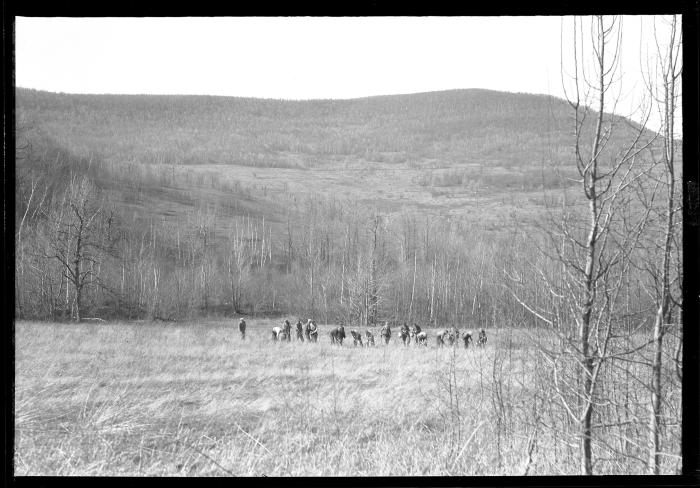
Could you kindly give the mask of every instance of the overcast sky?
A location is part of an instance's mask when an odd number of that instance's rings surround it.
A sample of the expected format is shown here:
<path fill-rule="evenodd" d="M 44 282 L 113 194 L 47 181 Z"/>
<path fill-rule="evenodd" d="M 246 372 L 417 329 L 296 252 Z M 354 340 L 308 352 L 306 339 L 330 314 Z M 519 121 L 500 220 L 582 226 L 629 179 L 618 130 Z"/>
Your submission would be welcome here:
<path fill-rule="evenodd" d="M 345 98 L 463 88 L 479 88 L 563 96 L 560 68 L 562 28 L 566 39 L 570 37 L 572 18 L 550 17 L 460 17 L 286 18 L 16 18 L 16 86 L 68 93 L 159 94 L 195 94 L 294 99 Z M 623 17 L 621 111 L 628 116 L 641 99 L 644 85 L 639 74 L 641 55 L 653 47 L 652 17 Z"/>

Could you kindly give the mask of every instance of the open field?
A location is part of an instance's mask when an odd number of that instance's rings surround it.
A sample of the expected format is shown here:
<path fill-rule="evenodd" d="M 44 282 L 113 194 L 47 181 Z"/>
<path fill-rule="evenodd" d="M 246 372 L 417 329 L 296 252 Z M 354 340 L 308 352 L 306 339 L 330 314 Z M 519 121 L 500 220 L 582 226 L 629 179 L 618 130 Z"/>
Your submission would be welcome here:
<path fill-rule="evenodd" d="M 573 58 L 558 61 L 565 98 L 471 88 L 337 100 L 282 100 L 200 95 L 95 95 L 58 93 L 22 88 L 15 89 L 15 264 L 14 474 L 19 475 L 255 476 L 616 475 L 681 473 L 682 383 L 693 379 L 684 374 L 684 238 L 689 190 L 682 180 L 680 121 L 682 44 L 674 15 L 668 45 L 662 48 L 654 20 L 655 53 L 648 53 L 643 92 L 622 96 L 622 19 L 599 16 L 590 22 L 590 44 L 583 21 L 574 20 Z M 284 318 L 319 321 L 319 342 L 276 341 Z M 353 347 L 354 324 L 393 324 L 393 340 L 384 344 L 375 326 L 375 348 Z M 444 344 L 439 330 L 455 327 L 488 331 L 486 347 Z M 402 321 L 425 326 L 429 347 L 407 346 L 397 337 Z M 654 129 L 620 114 L 625 99 L 638 101 L 623 111 L 640 120 L 654 112 Z M 246 341 L 237 330 L 239 316 L 249 321 Z M 346 324 L 345 345 L 339 344 L 336 324 Z"/>
<path fill-rule="evenodd" d="M 501 334 L 494 334 L 486 350 L 457 349 L 455 362 L 465 402 L 450 409 L 445 381 L 453 349 L 405 348 L 396 343 L 371 349 L 356 349 L 346 342 L 342 348 L 332 348 L 323 327 L 317 344 L 270 343 L 267 332 L 274 321 L 256 320 L 248 327 L 249 340 L 241 342 L 233 324 L 219 323 L 180 325 L 124 324 L 93 325 L 18 323 L 16 333 L 16 441 L 15 468 L 18 475 L 365 475 L 519 474 L 525 460 L 527 439 L 510 438 L 498 468 L 490 402 L 492 355 Z M 514 375 L 527 387 L 527 372 L 513 354 Z"/>
<path fill-rule="evenodd" d="M 16 475 L 221 475 L 266 476 L 465 475 L 577 474 L 576 446 L 560 433 L 558 438 L 531 420 L 536 415 L 551 427 L 557 425 L 556 414 L 538 391 L 536 366 L 526 331 L 491 330 L 486 348 L 436 348 L 431 330 L 429 348 L 405 348 L 396 342 L 396 332 L 389 347 L 355 348 L 346 340 L 342 348 L 330 346 L 326 327 L 321 327 L 318 344 L 271 343 L 268 331 L 281 320 L 249 320 L 247 341 L 241 341 L 233 321 L 213 321 L 184 324 L 123 323 L 113 324 L 67 324 L 18 322 L 16 327 L 15 468 Z M 609 473 L 632 468 L 616 464 L 608 464 Z"/>

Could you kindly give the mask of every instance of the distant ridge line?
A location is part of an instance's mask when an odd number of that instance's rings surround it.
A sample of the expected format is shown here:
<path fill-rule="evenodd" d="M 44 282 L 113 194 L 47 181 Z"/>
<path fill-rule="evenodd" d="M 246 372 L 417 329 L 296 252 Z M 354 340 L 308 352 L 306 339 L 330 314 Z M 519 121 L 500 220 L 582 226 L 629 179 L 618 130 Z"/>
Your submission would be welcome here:
<path fill-rule="evenodd" d="M 467 94 L 487 94 L 518 95 L 534 97 L 544 97 L 564 101 L 562 98 L 549 94 L 525 92 L 516 92 L 483 88 L 460 88 L 404 93 L 382 94 L 343 98 L 284 98 L 229 95 L 201 94 L 126 93 L 79 93 L 56 91 L 16 86 L 16 90 L 41 94 L 64 96 L 89 97 L 166 97 L 189 98 L 215 98 L 245 100 L 252 100 L 286 102 L 343 102 L 360 101 L 374 99 L 386 99 L 406 97 L 418 97 L 430 95 Z"/>

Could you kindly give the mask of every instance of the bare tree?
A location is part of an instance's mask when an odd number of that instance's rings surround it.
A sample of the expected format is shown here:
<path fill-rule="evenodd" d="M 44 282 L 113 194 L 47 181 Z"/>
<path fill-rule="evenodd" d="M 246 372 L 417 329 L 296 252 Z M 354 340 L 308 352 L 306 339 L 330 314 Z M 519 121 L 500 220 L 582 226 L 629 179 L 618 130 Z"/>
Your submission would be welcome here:
<path fill-rule="evenodd" d="M 542 229 L 546 238 L 540 250 L 551 266 L 531 262 L 531 267 L 548 289 L 549 302 L 540 299 L 537 307 L 515 294 L 515 298 L 529 311 L 550 327 L 559 336 L 558 345 L 540 345 L 550 370 L 557 398 L 566 413 L 577 426 L 580 451 L 580 469 L 582 474 L 594 474 L 593 443 L 595 413 L 602 401 L 600 397 L 606 363 L 622 353 L 616 349 L 617 329 L 621 321 L 619 302 L 632 253 L 646 224 L 649 212 L 639 215 L 633 223 L 625 221 L 621 211 L 629 205 L 629 194 L 632 184 L 645 175 L 636 169 L 637 156 L 652 142 L 644 139 L 647 113 L 641 126 L 629 126 L 615 113 L 617 101 L 613 92 L 618 74 L 621 37 L 621 18 L 597 16 L 590 21 L 590 53 L 585 49 L 582 19 L 574 18 L 571 87 L 565 91 L 574 116 L 574 136 L 573 151 L 580 192 L 571 202 L 564 194 L 561 211 L 551 213 L 548 225 Z M 510 275 L 516 283 L 523 285 L 523 277 Z"/>
<path fill-rule="evenodd" d="M 318 240 L 318 229 L 316 226 L 316 219 L 314 218 L 308 235 L 306 236 L 307 242 L 305 257 L 306 263 L 308 267 L 309 277 L 309 304 L 311 316 L 314 316 L 316 310 L 315 293 L 315 285 L 317 270 L 320 260 L 320 248 Z"/>
<path fill-rule="evenodd" d="M 62 267 L 63 275 L 72 286 L 73 298 L 71 305 L 71 314 L 77 322 L 82 319 L 84 293 L 88 288 L 102 284 L 94 268 L 114 247 L 115 242 L 113 213 L 105 210 L 100 204 L 96 188 L 87 177 L 74 177 L 66 191 L 66 207 L 53 210 L 48 218 L 55 223 L 55 234 L 50 246 L 50 253 L 47 257 L 58 261 Z"/>
<path fill-rule="evenodd" d="M 248 239 L 236 220 L 235 229 L 229 236 L 228 243 L 229 247 L 226 259 L 230 288 L 232 307 L 235 313 L 240 313 L 242 310 L 242 306 L 244 285 L 248 277 L 250 267 L 252 260 L 252 252 L 247 245 Z"/>
<path fill-rule="evenodd" d="M 658 211 L 659 223 L 661 227 L 661 246 L 649 242 L 649 246 L 655 248 L 656 259 L 650 259 L 646 268 L 655 284 L 655 311 L 653 331 L 653 354 L 651 364 L 651 395 L 649 425 L 649 456 L 648 467 L 650 474 L 659 474 L 661 450 L 659 433 L 662 420 L 662 367 L 664 338 L 668 329 L 672 325 L 674 308 L 680 308 L 680 290 L 681 276 L 674 272 L 679 268 L 672 265 L 676 251 L 679 223 L 676 216 L 681 210 L 676 194 L 676 141 L 675 120 L 680 94 L 680 80 L 682 69 L 681 50 L 682 36 L 676 15 L 670 19 L 670 33 L 666 43 L 659 37 L 655 28 L 654 35 L 656 49 L 655 58 L 658 84 L 652 79 L 648 80 L 648 89 L 660 115 L 661 123 L 661 148 L 660 155 L 656 156 L 655 151 L 650 151 L 655 166 L 660 166 L 660 173 L 657 180 L 664 198 L 663 207 Z M 646 199 L 643 203 L 650 207 L 654 204 Z"/>
<path fill-rule="evenodd" d="M 380 297 L 379 292 L 378 269 L 379 265 L 378 246 L 378 230 L 380 222 L 380 217 L 377 213 L 369 224 L 370 231 L 372 235 L 372 245 L 370 265 L 370 270 L 368 288 L 368 308 L 367 323 L 373 325 L 378 322 L 378 310 Z"/>
<path fill-rule="evenodd" d="M 216 207 L 211 207 L 203 202 L 197 213 L 195 233 L 198 239 L 201 240 L 201 259 L 199 268 L 202 291 L 202 306 L 206 314 L 211 304 L 211 283 L 214 266 L 214 258 L 213 251 L 215 246 L 217 209 Z"/>

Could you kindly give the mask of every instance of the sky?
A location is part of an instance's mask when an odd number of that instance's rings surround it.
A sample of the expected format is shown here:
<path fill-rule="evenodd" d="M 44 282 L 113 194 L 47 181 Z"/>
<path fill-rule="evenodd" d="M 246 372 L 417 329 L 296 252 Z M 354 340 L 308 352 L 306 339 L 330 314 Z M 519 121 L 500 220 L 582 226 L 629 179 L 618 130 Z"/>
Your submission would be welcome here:
<path fill-rule="evenodd" d="M 65 93 L 165 94 L 189 94 L 291 99 L 348 98 L 466 88 L 477 88 L 564 96 L 561 71 L 562 49 L 571 53 L 572 17 L 363 17 L 320 18 L 298 17 L 254 18 L 21 18 L 16 18 L 15 80 L 17 86 Z M 638 120 L 635 110 L 642 100 L 645 85 L 641 77 L 643 54 L 653 48 L 653 17 L 627 16 L 622 18 L 623 32 L 618 90 L 621 100 L 617 110 Z M 666 23 L 657 19 L 657 27 L 663 35 Z"/>

